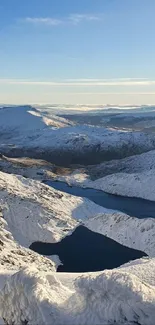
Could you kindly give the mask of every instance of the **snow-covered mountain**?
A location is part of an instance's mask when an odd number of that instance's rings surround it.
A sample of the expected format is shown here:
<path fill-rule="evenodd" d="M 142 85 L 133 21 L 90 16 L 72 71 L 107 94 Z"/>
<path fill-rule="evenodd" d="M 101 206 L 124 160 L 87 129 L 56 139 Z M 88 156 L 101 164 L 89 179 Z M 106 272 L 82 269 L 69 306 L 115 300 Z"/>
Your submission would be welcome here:
<path fill-rule="evenodd" d="M 5 108 L 0 110 L 0 149 L 1 153 L 17 156 L 27 156 L 35 158 L 40 158 L 62 165 L 73 163 L 95 163 L 114 158 L 121 158 L 132 155 L 136 153 L 141 153 L 155 148 L 155 134 L 148 134 L 140 132 L 126 132 L 119 130 L 109 129 L 105 129 L 101 127 L 94 127 L 85 125 L 79 126 L 81 125 L 72 126 L 70 122 L 57 116 L 50 119 L 45 116 L 40 114 L 35 108 L 27 107 L 17 107 Z"/>
<path fill-rule="evenodd" d="M 12 107 L 6 107 L 0 108 L 0 117 L 1 135 L 3 134 L 5 137 L 5 133 L 13 131 L 14 133 L 19 132 L 17 133 L 23 132 L 24 133 L 41 131 L 49 126 L 56 127 L 63 127 L 68 125 L 72 125 L 73 123 L 64 118 L 59 117 L 55 115 L 50 115 L 50 119 L 46 115 L 42 114 L 37 110 L 33 107 L 29 106 L 14 106 Z"/>

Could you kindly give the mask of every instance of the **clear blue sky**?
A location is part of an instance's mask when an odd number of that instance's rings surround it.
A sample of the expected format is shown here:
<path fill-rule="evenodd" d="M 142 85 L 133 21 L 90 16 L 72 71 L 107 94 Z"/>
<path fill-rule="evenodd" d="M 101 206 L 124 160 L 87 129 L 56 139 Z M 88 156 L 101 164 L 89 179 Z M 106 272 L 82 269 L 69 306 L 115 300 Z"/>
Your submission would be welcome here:
<path fill-rule="evenodd" d="M 154 39 L 155 31 L 155 0 L 22 0 L 0 0 L 0 103 L 89 103 L 136 104 L 155 103 L 155 43 Z"/>

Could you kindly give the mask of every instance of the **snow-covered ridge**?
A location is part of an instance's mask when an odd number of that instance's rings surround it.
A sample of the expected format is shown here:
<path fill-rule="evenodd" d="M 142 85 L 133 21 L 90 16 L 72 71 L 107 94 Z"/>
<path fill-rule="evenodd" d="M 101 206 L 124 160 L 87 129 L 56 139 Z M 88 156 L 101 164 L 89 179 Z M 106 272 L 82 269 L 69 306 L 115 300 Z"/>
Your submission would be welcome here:
<path fill-rule="evenodd" d="M 99 324 L 106 325 L 115 323 L 116 325 L 127 324 L 154 325 L 155 313 L 155 282 L 154 278 L 155 266 L 155 259 L 142 259 L 118 269 L 96 273 L 80 274 L 67 274 L 38 272 L 35 268 L 23 270 L 11 276 L 7 281 L 0 295 L 0 312 L 2 317 L 6 320 L 8 324 L 23 324 L 27 323 L 31 325 L 35 324 L 42 325 L 52 324 L 56 325 L 61 324 L 67 325 L 76 324 L 91 324 L 89 325 Z"/>
<path fill-rule="evenodd" d="M 70 122 L 64 118 L 59 117 L 55 115 L 51 115 L 50 118 L 47 117 L 42 114 L 37 110 L 34 108 L 30 106 L 16 106 L 12 107 L 5 107 L 2 109 L 0 109 L 0 123 L 1 133 L 9 132 L 13 131 L 14 133 L 19 132 L 27 133 L 30 132 L 36 132 L 41 131 L 49 126 L 58 127 L 62 127 L 73 124 L 74 123 Z"/>

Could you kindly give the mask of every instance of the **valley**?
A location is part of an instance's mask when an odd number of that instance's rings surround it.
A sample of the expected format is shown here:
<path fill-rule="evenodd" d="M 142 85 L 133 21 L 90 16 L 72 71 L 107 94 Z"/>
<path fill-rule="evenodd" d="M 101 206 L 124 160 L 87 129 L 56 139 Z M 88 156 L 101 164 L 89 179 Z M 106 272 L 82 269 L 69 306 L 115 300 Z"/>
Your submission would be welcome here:
<path fill-rule="evenodd" d="M 153 274 L 155 267 L 155 184 L 154 180 L 155 136 L 152 128 L 155 115 L 153 107 L 146 108 L 140 107 L 132 110 L 120 108 L 96 109 L 82 113 L 76 108 L 76 114 L 68 114 L 69 107 L 58 109 L 55 115 L 55 108 L 23 106 L 19 107 L 0 107 L 0 223 L 0 283 L 1 287 L 0 300 L 0 317 L 10 325 L 20 323 L 26 320 L 30 325 L 35 322 L 40 325 L 50 322 L 59 323 L 64 319 L 64 324 L 78 323 L 80 314 L 80 324 L 85 324 L 85 318 L 93 325 L 95 320 L 99 324 L 134 324 L 138 320 L 139 324 L 146 325 L 146 318 L 139 310 L 143 309 L 147 318 L 147 325 L 153 325 L 154 313 L 155 283 Z M 15 295 L 23 299 L 22 306 L 14 304 Z M 148 130 L 148 123 L 152 119 L 151 130 Z M 13 312 L 7 311 L 10 304 Z M 108 312 L 103 312 L 106 306 Z M 98 309 L 97 315 L 94 306 Z M 145 295 L 145 301 L 141 298 Z M 112 303 L 113 309 L 109 309 Z M 53 314 L 49 313 L 52 308 Z"/>

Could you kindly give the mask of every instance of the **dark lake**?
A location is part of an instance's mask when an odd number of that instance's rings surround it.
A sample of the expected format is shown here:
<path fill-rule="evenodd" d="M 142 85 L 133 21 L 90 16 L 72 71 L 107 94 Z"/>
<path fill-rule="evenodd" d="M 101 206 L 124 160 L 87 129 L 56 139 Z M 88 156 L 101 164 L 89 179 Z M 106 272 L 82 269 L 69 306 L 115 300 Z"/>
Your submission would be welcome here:
<path fill-rule="evenodd" d="M 130 216 L 140 218 L 155 218 L 155 202 L 138 198 L 134 198 L 118 196 L 116 195 L 108 194 L 102 191 L 93 189 L 83 188 L 78 187 L 74 186 L 70 186 L 67 184 L 63 182 L 53 181 L 44 181 L 44 183 L 54 188 L 55 189 L 71 194 L 75 196 L 85 197 L 89 199 L 95 203 L 103 207 L 120 211 L 129 215 Z"/>
<path fill-rule="evenodd" d="M 63 264 L 58 267 L 58 272 L 89 272 L 100 271 L 106 269 L 112 269 L 130 261 L 147 255 L 143 252 L 126 247 L 105 236 L 92 231 L 83 226 L 78 226 L 70 236 L 66 236 L 62 241 L 54 244 L 49 243 L 35 242 L 29 248 L 43 255 L 49 256 L 52 255 L 58 255 Z M 86 189 L 74 186 L 70 187 L 65 182 L 44 181 L 44 183 L 56 189 L 73 195 L 87 198 L 99 205 L 109 209 L 118 210 L 132 216 L 142 218 L 155 217 L 155 202 L 136 198 L 129 198 L 105 193 L 105 192 L 93 189 Z"/>
<path fill-rule="evenodd" d="M 52 244 L 50 243 L 34 242 L 30 247 L 30 249 L 43 255 L 49 256 L 50 255 L 58 255 L 63 264 L 58 267 L 58 272 L 90 272 L 101 271 L 107 269 L 112 269 L 130 261 L 140 258 L 147 255 L 140 251 L 128 248 L 105 236 L 94 232 L 90 230 L 83 226 L 78 226 L 75 230 L 70 236 L 67 236 L 60 242 Z"/>

